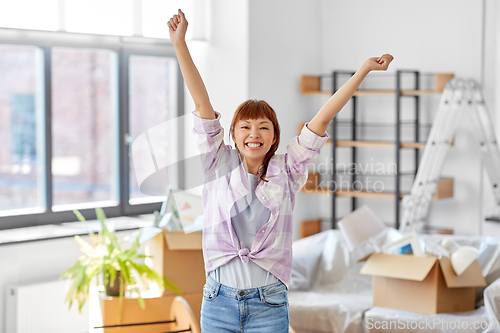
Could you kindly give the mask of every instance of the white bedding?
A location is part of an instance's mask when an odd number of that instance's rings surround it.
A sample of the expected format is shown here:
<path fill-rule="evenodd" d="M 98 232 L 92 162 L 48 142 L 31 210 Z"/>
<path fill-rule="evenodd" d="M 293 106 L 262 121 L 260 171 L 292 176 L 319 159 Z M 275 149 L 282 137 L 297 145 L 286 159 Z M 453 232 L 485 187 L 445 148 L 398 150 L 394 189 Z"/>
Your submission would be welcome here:
<path fill-rule="evenodd" d="M 353 333 L 359 333 L 362 322 L 362 312 L 372 305 L 372 298 L 371 293 L 367 294 L 343 294 L 314 292 L 292 291 L 289 295 L 290 324 L 296 333 L 342 332 Z"/>
<path fill-rule="evenodd" d="M 316 333 L 320 332 L 349 333 L 363 333 L 386 332 L 386 330 L 378 330 L 369 323 L 374 320 L 394 320 L 394 318 L 418 322 L 436 318 L 456 322 L 460 320 L 472 323 L 488 323 L 490 328 L 474 330 L 472 326 L 467 330 L 420 330 L 396 329 L 388 332 L 434 332 L 438 333 L 453 332 L 489 332 L 500 332 L 498 321 L 500 317 L 500 238 L 473 236 L 453 236 L 460 245 L 471 245 L 479 249 L 480 253 L 478 260 L 489 287 L 484 292 L 484 303 L 482 290 L 478 288 L 478 309 L 469 313 L 453 314 L 439 314 L 430 317 L 391 309 L 372 308 L 371 277 L 360 275 L 359 271 L 364 262 L 357 262 L 371 251 L 367 246 L 350 254 L 339 230 L 328 230 L 297 241 L 293 245 L 294 262 L 289 294 L 290 325 L 296 333 Z M 444 235 L 422 235 L 421 239 L 425 245 L 427 251 L 435 253 L 441 251 L 439 245 Z M 398 238 L 398 231 L 389 228 L 387 233 L 375 240 L 379 246 Z M 493 325 L 498 325 L 492 330 Z"/>

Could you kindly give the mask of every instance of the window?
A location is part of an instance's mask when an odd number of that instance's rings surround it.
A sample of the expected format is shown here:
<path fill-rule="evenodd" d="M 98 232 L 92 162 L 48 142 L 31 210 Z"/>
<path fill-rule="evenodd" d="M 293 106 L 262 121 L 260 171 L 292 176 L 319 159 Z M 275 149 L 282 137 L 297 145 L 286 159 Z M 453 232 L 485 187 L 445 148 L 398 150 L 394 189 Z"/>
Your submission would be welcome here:
<path fill-rule="evenodd" d="M 11 150 L 13 165 L 19 165 L 23 163 L 30 165 L 36 162 L 36 120 L 34 94 L 12 94 L 11 117 L 11 139 L 12 145 Z"/>
<path fill-rule="evenodd" d="M 69 1 L 65 1 L 65 30 L 69 32 L 90 33 L 96 34 L 115 35 L 129 36 L 133 35 L 133 0 L 73 0 Z"/>
<path fill-rule="evenodd" d="M 173 164 L 177 153 L 176 137 L 178 137 L 177 129 L 168 120 L 177 117 L 177 63 L 176 58 L 144 56 L 130 56 L 129 61 L 129 98 L 130 140 L 137 139 L 141 135 L 146 133 L 150 142 L 154 145 L 160 145 L 160 147 L 151 147 L 155 152 L 166 152 L 163 159 L 165 165 Z M 130 154 L 130 204 L 137 204 L 159 199 L 152 196 L 148 196 L 141 192 L 137 181 L 136 172 L 143 174 L 149 172 L 145 170 L 136 170 L 141 165 L 131 160 L 134 155 Z M 177 178 L 171 173 L 176 169 L 169 168 L 165 181 L 169 182 L 171 186 L 178 187 Z M 158 126 L 163 127 L 158 131 L 153 130 Z M 158 163 L 161 156 L 155 156 Z M 158 133 L 153 138 L 151 133 Z M 144 151 L 149 154 L 149 148 Z M 163 169 L 161 164 L 158 169 Z"/>
<path fill-rule="evenodd" d="M 121 36 L 127 36 L 169 39 L 167 20 L 176 13 L 178 8 L 182 8 L 191 23 L 186 38 L 190 39 L 195 38 L 199 39 L 204 37 L 205 5 L 205 0 L 11 0 L 7 1 L 0 1 L 0 27 L 6 28 L 70 32 L 76 33 Z"/>
<path fill-rule="evenodd" d="M 20 0 L 10 1 L 0 1 L 0 27 L 11 28 L 24 29 L 45 30 L 54 31 L 58 30 L 58 8 L 59 0 Z"/>
<path fill-rule="evenodd" d="M 160 208 L 164 195 L 144 195 L 139 189 L 130 150 L 130 142 L 159 125 L 182 114 L 182 87 L 177 60 L 171 43 L 121 41 L 115 38 L 110 46 L 109 39 L 90 39 L 77 34 L 64 33 L 62 37 L 51 35 L 46 42 L 38 39 L 45 33 L 37 32 L 33 35 L 25 31 L 21 40 L 15 42 L 32 45 L 8 45 L 4 32 L 0 30 L 0 139 L 5 149 L 0 150 L 0 229 L 75 221 L 72 209 L 78 209 L 88 217 L 92 217 L 94 207 L 103 207 L 108 217 L 151 213 Z M 178 160 L 177 155 L 182 149 L 177 128 L 171 126 L 166 132 L 160 134 L 161 150 L 165 162 Z M 167 180 L 172 187 L 179 187 L 176 170 L 168 170 L 173 174 Z"/>
<path fill-rule="evenodd" d="M 42 205 L 39 191 L 41 184 L 39 174 L 43 169 L 37 145 L 38 139 L 41 135 L 40 130 L 41 123 L 39 120 L 42 113 L 42 105 L 36 101 L 41 99 L 42 93 L 38 84 L 41 78 L 38 58 L 42 57 L 40 50 L 35 47 L 26 47 L 4 45 L 0 47 L 0 141 L 3 147 L 0 151 L 0 211 L 33 208 Z"/>
<path fill-rule="evenodd" d="M 118 171 L 114 166 L 113 159 L 117 134 L 112 123 L 117 121 L 116 98 L 117 87 L 113 79 L 116 75 L 116 54 L 111 51 L 62 48 L 52 48 L 52 162 L 53 200 L 54 210 L 63 210 L 67 207 L 77 208 L 77 204 L 106 201 L 119 201 L 116 196 L 118 184 L 116 180 Z M 110 205 L 103 202 L 100 206 Z"/>
<path fill-rule="evenodd" d="M 166 22 L 172 15 L 176 14 L 180 7 L 188 19 L 193 18 L 192 1 L 190 0 L 178 0 L 174 1 L 152 0 L 142 0 L 143 5 L 142 14 L 142 20 L 143 24 L 142 28 L 144 37 L 161 38 L 169 38 L 168 26 L 166 29 Z M 193 38 L 193 27 L 190 22 L 198 22 L 195 20 L 189 20 L 190 26 L 186 34 L 186 39 L 190 39 Z M 172 14 L 165 14 L 170 13 Z"/>

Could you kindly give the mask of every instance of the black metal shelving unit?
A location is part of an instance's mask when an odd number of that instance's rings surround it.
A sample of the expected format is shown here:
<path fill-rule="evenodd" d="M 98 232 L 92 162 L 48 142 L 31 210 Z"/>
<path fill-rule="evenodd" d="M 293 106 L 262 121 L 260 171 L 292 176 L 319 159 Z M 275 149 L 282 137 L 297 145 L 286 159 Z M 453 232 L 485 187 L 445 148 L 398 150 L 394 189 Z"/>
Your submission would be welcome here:
<path fill-rule="evenodd" d="M 399 228 L 400 220 L 400 204 L 402 191 L 401 186 L 401 177 L 409 173 L 401 171 L 401 149 L 414 149 L 414 170 L 410 173 L 414 178 L 418 169 L 420 154 L 418 147 L 412 148 L 408 148 L 402 147 L 401 132 L 401 126 L 411 123 L 414 127 L 414 142 L 418 143 L 420 139 L 419 132 L 422 124 L 420 122 L 420 94 L 403 94 L 402 83 L 402 75 L 407 74 L 414 75 L 413 88 L 416 92 L 420 90 L 420 80 L 421 72 L 413 70 L 398 70 L 395 77 L 396 83 L 395 95 L 396 105 L 395 111 L 396 117 L 395 128 L 396 126 L 396 133 L 394 141 L 395 145 L 395 149 L 396 171 L 394 175 L 395 183 L 394 199 L 395 211 L 395 229 Z M 337 173 L 337 158 L 336 154 L 338 147 L 337 143 L 338 137 L 337 132 L 340 121 L 335 118 L 332 121 L 332 133 L 331 137 L 332 143 L 332 163 L 333 165 L 332 176 L 336 182 Z M 358 141 L 357 132 L 358 123 L 357 118 L 357 103 L 356 101 L 359 96 L 354 95 L 351 99 L 351 111 L 352 119 L 347 122 L 351 127 L 351 141 Z M 401 118 L 402 110 L 402 98 L 413 98 L 415 103 L 414 114 L 414 119 L 410 120 L 404 120 Z M 353 71 L 333 71 L 332 76 L 332 95 L 338 90 L 339 75 L 354 75 Z M 332 228 L 336 228 L 337 219 L 336 210 L 337 192 L 332 190 Z M 351 148 L 352 152 L 352 165 L 356 165 L 357 158 L 357 148 L 354 144 Z M 351 199 L 351 210 L 356 210 L 357 199 L 354 195 Z M 356 173 L 351 176 L 351 184 L 354 184 L 357 179 Z"/>

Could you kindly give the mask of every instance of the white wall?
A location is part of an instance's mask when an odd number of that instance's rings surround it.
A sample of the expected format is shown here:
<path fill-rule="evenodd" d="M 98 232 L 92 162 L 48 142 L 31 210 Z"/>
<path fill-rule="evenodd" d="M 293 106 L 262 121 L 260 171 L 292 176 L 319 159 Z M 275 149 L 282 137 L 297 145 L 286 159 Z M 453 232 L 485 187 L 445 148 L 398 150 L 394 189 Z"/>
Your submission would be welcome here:
<path fill-rule="evenodd" d="M 484 76 L 483 83 L 485 90 L 487 104 L 491 111 L 494 124 L 497 130 L 497 142 L 500 135 L 500 64 L 498 60 L 500 56 L 500 6 L 497 0 L 485 0 L 485 32 L 484 63 L 483 68 Z M 498 207 L 495 210 L 495 204 L 487 174 L 483 170 L 483 190 L 481 198 L 483 202 L 484 211 L 488 217 L 493 214 L 499 215 Z M 500 234 L 500 224 L 498 223 L 485 221 L 481 226 L 481 233 L 485 235 L 496 235 Z"/>
<path fill-rule="evenodd" d="M 430 0 L 406 2 L 394 0 L 379 2 L 367 0 L 344 1 L 332 0 L 323 0 L 321 4 L 322 36 L 322 71 L 328 72 L 334 69 L 345 69 L 356 70 L 366 58 L 388 52 L 396 56 L 389 72 L 399 69 L 415 69 L 426 72 L 454 72 L 458 77 L 472 78 L 481 82 L 484 54 L 482 49 L 483 27 L 483 3 L 475 0 L 452 0 L 434 1 Z M 455 141 L 455 145 L 450 151 L 442 173 L 455 177 L 455 195 L 453 199 L 433 202 L 430 214 L 430 224 L 445 227 L 450 227 L 460 234 L 477 234 L 481 231 L 480 218 L 482 212 L 481 191 L 481 167 L 477 144 L 468 115 L 464 115 Z M 394 121 L 395 97 L 374 97 L 359 100 L 360 117 L 368 121 Z M 369 204 L 385 221 L 393 221 L 394 203 L 376 199 L 358 201 Z M 432 119 L 439 97 L 423 97 L 421 109 L 425 118 Z M 394 161 L 395 156 L 394 151 L 365 149 L 363 153 L 367 161 L 371 155 L 384 156 L 385 162 Z M 492 22 L 488 22 L 488 32 L 493 30 Z M 329 215 L 329 207 L 321 213 Z"/>
<path fill-rule="evenodd" d="M 319 1 L 283 0 L 268 1 L 262 0 L 251 0 L 249 11 L 249 98 L 266 100 L 277 113 L 281 132 L 279 152 L 284 152 L 287 145 L 297 133 L 299 123 L 312 119 L 320 107 L 298 93 L 301 75 L 307 73 L 320 73 L 321 51 L 320 37 L 322 32 L 319 17 Z M 300 221 L 311 217 L 310 207 L 314 204 L 314 197 L 299 193 L 297 197 L 294 215 L 294 235 L 297 239 Z"/>
<path fill-rule="evenodd" d="M 193 59 L 205 83 L 212 105 L 216 111 L 221 112 L 221 122 L 224 129 L 224 139 L 227 145 L 233 142 L 229 138 L 229 129 L 233 114 L 239 104 L 248 99 L 248 68 L 249 50 L 248 1 L 213 0 L 207 2 L 205 7 L 207 11 L 206 16 L 207 27 L 206 40 L 196 41 L 189 41 L 188 45 Z M 193 157 L 198 155 L 196 137 L 191 130 L 193 126 L 191 113 L 194 109 L 194 104 L 186 86 L 185 91 L 185 113 L 187 117 L 184 129 L 184 139 L 185 157 Z M 188 175 L 198 172 L 195 165 L 191 162 L 186 164 L 185 174 Z M 202 194 L 202 186 L 193 189 L 189 189 L 191 193 Z"/>
<path fill-rule="evenodd" d="M 224 129 L 228 129 L 235 109 L 241 103 L 248 98 L 249 77 L 248 73 L 249 51 L 248 0 L 237 1 L 225 0 L 212 0 L 207 7 L 207 32 L 205 41 L 189 41 L 188 45 L 194 61 L 203 79 L 210 97 L 211 102 L 215 110 L 221 113 L 221 121 Z M 194 110 L 194 105 L 187 89 L 185 90 L 186 114 Z M 196 149 L 196 146 L 186 144 L 186 149 Z M 189 128 L 188 136 L 192 138 L 193 134 Z M 227 131 L 224 137 L 227 138 Z"/>
<path fill-rule="evenodd" d="M 6 245 L 0 246 L 0 333 L 11 333 L 6 331 L 6 297 L 7 287 L 11 285 L 26 285 L 49 281 L 57 280 L 64 271 L 73 265 L 77 257 L 81 255 L 79 247 L 73 238 L 65 238 L 55 240 L 24 243 L 16 245 Z M 129 232 L 118 232 L 120 239 Z M 86 331 L 87 327 L 84 327 L 82 332 Z M 83 238 L 89 241 L 88 237 Z M 62 304 L 65 299 L 61 299 Z M 55 322 L 58 318 L 53 318 Z"/>

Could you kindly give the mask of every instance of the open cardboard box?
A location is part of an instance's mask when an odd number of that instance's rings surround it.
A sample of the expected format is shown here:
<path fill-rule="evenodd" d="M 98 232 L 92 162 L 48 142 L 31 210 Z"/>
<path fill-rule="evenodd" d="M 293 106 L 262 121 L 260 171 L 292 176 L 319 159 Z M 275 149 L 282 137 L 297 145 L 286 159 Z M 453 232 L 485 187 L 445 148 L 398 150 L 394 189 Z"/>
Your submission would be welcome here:
<path fill-rule="evenodd" d="M 203 256 L 202 251 L 202 231 L 197 231 L 186 233 L 182 230 L 170 231 L 159 228 L 152 227 L 142 228 L 141 240 L 139 241 L 144 245 L 146 254 L 152 256 L 150 263 L 153 269 L 161 273 L 168 279 L 173 282 L 182 290 L 183 294 L 202 293 L 203 287 L 206 281 Z M 173 291 L 166 289 L 163 295 L 176 295 Z"/>
<path fill-rule="evenodd" d="M 359 273 L 373 276 L 373 306 L 389 308 L 429 315 L 438 313 L 471 311 L 475 309 L 475 288 L 487 286 L 477 259 L 463 274 L 458 277 L 454 272 L 449 258 L 417 257 L 410 255 L 394 255 L 377 253 L 370 256 Z"/>

